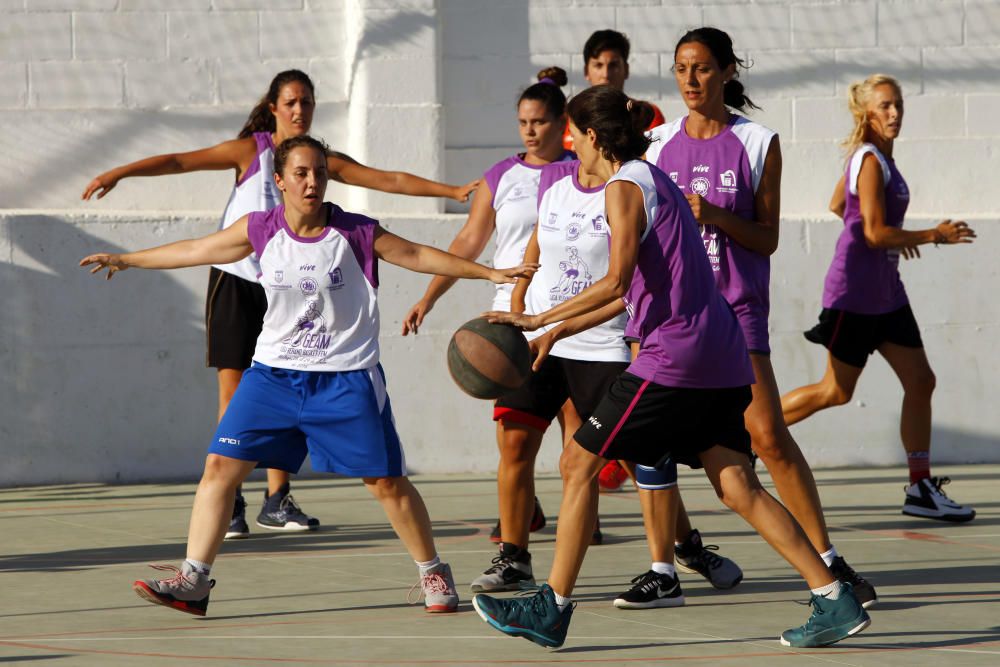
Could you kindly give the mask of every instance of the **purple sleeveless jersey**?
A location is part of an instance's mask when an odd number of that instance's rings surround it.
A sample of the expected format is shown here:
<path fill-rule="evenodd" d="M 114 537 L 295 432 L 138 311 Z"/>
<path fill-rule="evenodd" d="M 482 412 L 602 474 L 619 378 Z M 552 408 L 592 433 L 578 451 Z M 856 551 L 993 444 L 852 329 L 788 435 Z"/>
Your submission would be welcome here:
<path fill-rule="evenodd" d="M 654 129 L 650 133 L 654 141 L 647 152 L 647 159 L 669 176 L 684 194 L 691 193 L 700 194 L 706 201 L 750 221 L 755 217 L 754 199 L 763 173 L 764 159 L 775 132 L 734 114 L 729 124 L 721 133 L 709 139 L 693 139 L 685 131 L 686 116 Z M 768 333 L 770 261 L 768 257 L 748 249 L 733 240 L 722 230 L 712 225 L 705 225 L 700 227 L 704 248 L 708 255 L 718 288 L 736 313 L 751 351 L 766 353 L 770 350 Z"/>
<path fill-rule="evenodd" d="M 731 308 L 719 292 L 690 208 L 680 191 L 662 171 L 642 160 L 625 163 L 609 182 L 628 181 L 639 186 L 644 194 L 647 226 L 640 244 L 636 269 L 625 299 L 633 331 L 640 340 L 640 352 L 627 371 L 662 386 L 692 388 L 723 388 L 749 385 L 755 382 L 744 336 Z"/>
<path fill-rule="evenodd" d="M 909 193 L 906 183 L 893 162 L 887 159 L 872 145 L 864 144 L 853 155 L 846 171 L 845 190 L 844 228 L 838 240 L 833 260 L 826 276 L 822 307 L 870 315 L 892 312 L 908 304 L 908 299 L 898 272 L 899 249 L 870 248 L 864 237 L 864 226 L 861 214 L 857 186 L 861 165 L 866 154 L 873 154 L 880 166 L 883 175 L 885 206 L 885 225 L 901 228 L 909 201 Z"/>

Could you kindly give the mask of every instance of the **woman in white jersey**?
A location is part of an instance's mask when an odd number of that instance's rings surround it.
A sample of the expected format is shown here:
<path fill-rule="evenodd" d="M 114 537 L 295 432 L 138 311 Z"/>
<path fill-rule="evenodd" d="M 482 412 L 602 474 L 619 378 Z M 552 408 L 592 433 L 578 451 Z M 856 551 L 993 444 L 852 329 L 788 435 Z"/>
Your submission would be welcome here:
<path fill-rule="evenodd" d="M 544 646 L 557 647 L 564 643 L 574 606 L 571 596 L 587 549 L 589 530 L 596 516 L 597 498 L 596 477 L 607 460 L 620 459 L 658 467 L 671 460 L 704 468 L 721 500 L 747 521 L 801 574 L 811 588 L 814 613 L 805 625 L 785 631 L 780 638 L 783 644 L 803 647 L 830 644 L 866 628 L 870 620 L 850 589 L 834 578 L 792 517 L 761 485 L 749 464 L 750 441 L 742 416 L 752 397 L 749 385 L 754 378 L 743 333 L 732 310 L 717 289 L 691 210 L 680 191 L 661 170 L 640 159 L 649 145 L 632 101 L 610 86 L 598 86 L 579 93 L 568 104 L 571 128 L 584 173 L 606 182 L 606 222 L 610 227 L 610 257 L 606 275 L 572 298 L 535 315 L 496 312 L 487 314 L 491 321 L 509 322 L 530 331 L 562 322 L 543 337 L 557 340 L 608 320 L 627 306 L 640 340 L 639 356 L 613 384 L 563 453 L 560 465 L 564 486 L 552 571 L 536 595 L 503 600 L 480 594 L 473 598 L 474 608 L 487 623 L 508 635 L 524 637 Z M 547 346 L 536 344 L 540 363 Z"/>
<path fill-rule="evenodd" d="M 826 280 L 819 325 L 805 334 L 808 340 L 828 347 L 827 372 L 819 383 L 795 389 L 781 399 L 786 423 L 795 424 L 819 410 L 849 402 L 869 356 L 876 351 L 884 357 L 900 381 L 904 391 L 900 430 L 910 475 L 902 512 L 907 515 L 956 522 L 973 520 L 976 510 L 950 500 L 941 487 L 950 479 L 930 475 L 931 402 L 935 381 L 898 269 L 899 255 L 919 257 L 918 245 L 929 243 L 971 243 L 976 234 L 965 222 L 945 220 L 932 229 L 909 231 L 902 229 L 910 192 L 893 159 L 894 140 L 899 136 L 903 115 L 903 99 L 899 83 L 891 77 L 876 74 L 851 86 L 848 99 L 855 125 L 844 145 L 847 150 L 846 172 L 836 186 L 830 208 L 845 221 Z"/>
<path fill-rule="evenodd" d="M 754 372 L 753 399 L 745 415 L 754 451 L 768 468 L 779 495 L 805 531 L 817 551 L 840 580 L 851 584 L 865 607 L 876 603 L 875 589 L 848 565 L 831 544 L 814 478 L 806 460 L 783 422 L 779 392 L 771 363 L 768 331 L 770 256 L 777 248 L 780 200 L 781 154 L 776 133 L 729 110 L 755 108 L 737 78 L 742 61 L 735 55 L 730 37 L 719 29 L 704 27 L 687 32 L 676 44 L 673 69 L 678 89 L 690 113 L 650 132 L 652 142 L 646 157 L 678 185 L 693 209 L 718 287 L 736 314 L 746 339 Z M 718 588 L 734 587 L 742 577 L 739 568 L 705 549 L 698 531 L 693 529 L 676 487 L 676 473 L 670 469 L 652 470 L 639 466 L 636 470 L 637 484 L 653 497 L 643 504 L 651 550 L 665 555 L 673 541 L 676 560 L 685 570 L 699 572 Z M 636 585 L 625 597 L 638 595 L 656 606 L 653 571 L 637 579 Z M 670 531 L 676 511 L 676 534 Z"/>
<path fill-rule="evenodd" d="M 267 296 L 267 309 L 250 368 L 239 385 L 212 441 L 192 512 L 186 559 L 180 569 L 160 565 L 176 572 L 170 579 L 136 581 L 133 590 L 147 601 L 204 616 L 213 582 L 208 576 L 226 531 L 237 487 L 256 465 L 297 472 L 308 452 L 315 470 L 361 478 L 384 508 L 392 526 L 419 567 L 427 611 L 454 612 L 458 601 L 449 567 L 438 558 L 431 533 L 431 524 L 421 497 L 406 476 L 405 461 L 385 390 L 385 377 L 379 363 L 378 259 L 420 272 L 504 282 L 531 275 L 533 268 L 491 269 L 427 246 L 412 243 L 381 229 L 378 222 L 323 201 L 328 179 L 326 146 L 305 134 L 284 141 L 274 154 L 274 180 L 285 202 L 269 211 L 251 213 L 212 235 L 127 254 L 93 254 L 80 261 L 81 266 L 95 265 L 92 274 L 108 268 L 107 278 L 129 267 L 165 269 L 235 262 L 256 252 L 260 268 L 258 276 Z"/>
<path fill-rule="evenodd" d="M 561 147 L 561 129 L 565 124 L 565 97 L 561 89 L 567 82 L 566 72 L 557 66 L 540 70 L 537 82 L 524 90 L 517 101 L 519 133 L 526 151 L 500 161 L 486 171 L 475 194 L 467 221 L 450 246 L 449 252 L 471 259 L 480 256 L 495 231 L 497 243 L 492 265 L 502 266 L 521 261 L 538 218 L 538 188 L 543 166 L 572 159 L 576 156 Z M 491 567 L 472 583 L 475 590 L 505 590 L 518 587 L 524 575 L 504 553 L 518 545 L 527 546 L 529 533 L 545 526 L 545 518 L 534 492 L 534 457 L 515 457 L 507 454 L 524 450 L 537 452 L 543 433 L 534 425 L 506 419 L 506 412 L 497 408 L 494 413 L 500 459 L 498 474 L 499 519 L 490 538 L 501 545 L 499 554 Z M 436 277 L 431 282 L 421 300 L 410 309 L 403 321 L 403 335 L 417 332 L 425 317 L 454 282 L 452 278 Z M 493 310 L 510 310 L 512 285 L 498 285 L 492 305 Z M 560 422 L 565 424 L 567 411 L 574 411 L 569 402 L 559 414 Z M 570 413 L 570 429 L 580 418 Z M 514 552 L 527 561 L 528 554 L 519 550 Z"/>
<path fill-rule="evenodd" d="M 221 220 L 220 229 L 226 228 L 251 211 L 269 210 L 281 202 L 281 197 L 272 180 L 273 151 L 284 139 L 308 133 L 312 122 L 315 105 L 314 86 L 309 77 L 299 70 L 286 70 L 275 76 L 266 94 L 252 111 L 237 138 L 211 147 L 186 153 L 158 155 L 115 168 L 94 178 L 83 193 L 83 200 L 95 194 L 101 199 L 124 178 L 173 174 L 207 170 L 235 170 L 235 185 Z M 207 365 L 217 369 L 220 420 L 250 361 L 266 307 L 265 298 L 256 278 L 258 268 L 255 255 L 238 262 L 211 267 L 206 303 Z M 402 172 L 387 172 L 367 167 L 342 154 L 331 152 L 327 159 L 328 175 L 339 182 L 394 193 L 424 196 L 449 197 L 463 202 L 476 183 L 460 186 L 445 185 Z M 264 505 L 257 519 L 258 525 L 267 529 L 297 531 L 315 529 L 320 522 L 301 511 L 289 493 L 289 476 L 282 470 L 269 470 Z M 249 529 L 245 519 L 246 500 L 238 493 L 228 538 L 248 537 Z"/>

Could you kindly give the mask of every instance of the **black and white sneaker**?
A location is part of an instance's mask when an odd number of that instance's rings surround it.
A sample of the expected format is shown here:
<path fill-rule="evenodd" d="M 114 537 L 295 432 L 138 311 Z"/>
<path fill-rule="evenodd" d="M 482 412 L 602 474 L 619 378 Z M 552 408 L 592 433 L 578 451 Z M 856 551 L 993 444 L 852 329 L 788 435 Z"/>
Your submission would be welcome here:
<path fill-rule="evenodd" d="M 491 567 L 473 581 L 470 588 L 473 593 L 484 593 L 521 590 L 522 588 L 535 586 L 531 562 L 531 555 L 527 550 L 511 544 L 501 543 L 499 555 L 493 558 Z"/>
<path fill-rule="evenodd" d="M 235 499 L 233 512 L 229 526 L 224 536 L 224 540 L 241 539 L 245 539 L 249 537 L 250 533 L 249 527 L 246 521 L 246 508 L 247 504 L 245 498 L 241 495 L 237 495 Z"/>
<path fill-rule="evenodd" d="M 256 520 L 258 526 L 271 530 L 295 532 L 302 532 L 316 530 L 320 523 L 318 519 L 306 515 L 297 504 L 291 495 L 289 485 L 285 484 L 280 490 L 273 495 L 269 495 L 266 489 L 264 504 Z"/>
<path fill-rule="evenodd" d="M 920 480 L 906 488 L 906 496 L 902 512 L 907 515 L 953 522 L 964 522 L 971 521 L 977 514 L 973 508 L 961 505 L 952 500 L 943 492 L 942 487 L 951 481 L 949 477 L 931 477 Z"/>
<path fill-rule="evenodd" d="M 625 609 L 640 609 L 683 606 L 685 602 L 683 594 L 677 577 L 658 573 L 651 570 L 632 579 L 633 587 L 616 598 L 613 603 L 616 608 Z"/>
<path fill-rule="evenodd" d="M 876 591 L 873 585 L 860 575 L 847 563 L 843 557 L 837 556 L 833 560 L 829 568 L 834 577 L 843 583 L 850 584 L 856 597 L 861 604 L 863 608 L 867 609 L 876 604 L 878 599 Z"/>
<path fill-rule="evenodd" d="M 685 539 L 683 543 L 675 546 L 675 564 L 678 570 L 688 573 L 696 573 L 701 575 L 717 589 L 724 590 L 733 588 L 741 582 L 743 574 L 741 568 L 731 559 L 712 553 L 718 550 L 718 545 L 704 545 L 698 530 L 694 529 Z"/>

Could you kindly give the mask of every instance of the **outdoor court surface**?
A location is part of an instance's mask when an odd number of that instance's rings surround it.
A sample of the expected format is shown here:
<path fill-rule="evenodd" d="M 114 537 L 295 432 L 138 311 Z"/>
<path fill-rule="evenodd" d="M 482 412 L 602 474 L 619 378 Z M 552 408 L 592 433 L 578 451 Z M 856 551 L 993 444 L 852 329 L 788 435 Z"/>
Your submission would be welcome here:
<path fill-rule="evenodd" d="M 934 472 L 955 480 L 946 490 L 979 510 L 975 521 L 959 526 L 901 516 L 904 469 L 828 470 L 817 474 L 834 542 L 843 555 L 878 587 L 881 603 L 870 611 L 874 622 L 863 634 L 828 649 L 802 650 L 780 647 L 778 633 L 806 621 L 808 591 L 789 567 L 738 518 L 721 507 L 701 473 L 681 473 L 686 503 L 708 543 L 716 543 L 745 570 L 745 581 L 731 592 L 717 592 L 696 575 L 680 575 L 688 605 L 673 609 L 620 611 L 610 601 L 650 565 L 635 492 L 603 494 L 600 507 L 606 545 L 590 548 L 575 597 L 579 601 L 566 644 L 556 651 L 500 635 L 482 622 L 469 603 L 468 582 L 489 565 L 495 546 L 486 539 L 496 517 L 495 482 L 488 476 L 415 476 L 414 480 L 429 505 L 442 557 L 451 563 L 463 602 L 458 613 L 435 616 L 405 602 L 408 589 L 416 580 L 415 567 L 389 529 L 381 511 L 359 482 L 332 478 L 298 481 L 293 492 L 302 506 L 325 524 L 318 532 L 304 535 L 274 534 L 253 526 L 250 540 L 226 543 L 212 573 L 218 581 L 205 619 L 144 603 L 130 590 L 132 580 L 157 574 L 146 563 L 178 563 L 182 558 L 194 483 L 125 486 L 75 485 L 0 490 L 0 663 L 71 665 L 265 664 L 496 665 L 518 664 L 865 665 L 1000 665 L 1000 466 L 937 467 Z M 543 579 L 551 562 L 560 485 L 554 475 L 539 479 L 538 494 L 550 522 L 532 543 L 536 575 Z M 254 516 L 259 506 L 262 483 L 251 482 L 247 490 Z"/>

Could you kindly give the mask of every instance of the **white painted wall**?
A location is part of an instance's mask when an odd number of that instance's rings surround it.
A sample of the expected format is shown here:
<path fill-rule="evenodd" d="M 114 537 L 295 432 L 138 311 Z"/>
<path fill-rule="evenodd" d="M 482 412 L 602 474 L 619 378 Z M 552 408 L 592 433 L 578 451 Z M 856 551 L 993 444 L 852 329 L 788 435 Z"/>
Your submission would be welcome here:
<path fill-rule="evenodd" d="M 366 163 L 461 183 L 518 148 L 513 106 L 519 92 L 541 67 L 556 63 L 571 72 L 571 93 L 583 86 L 581 46 L 592 30 L 614 26 L 632 38 L 630 94 L 657 102 L 669 118 L 681 112 L 669 70 L 674 42 L 685 29 L 706 23 L 725 28 L 754 67 L 744 76 L 750 96 L 765 109 L 753 117 L 779 131 L 784 151 L 783 243 L 773 262 L 773 362 L 785 390 L 820 376 L 824 353 L 800 337 L 818 313 L 822 279 L 840 225 L 824 209 L 841 164 L 836 142 L 847 130 L 846 83 L 877 70 L 902 80 L 908 111 L 896 157 L 914 192 L 908 226 L 927 226 L 942 217 L 966 217 L 981 234 L 972 247 L 928 249 L 921 261 L 904 264 L 904 276 L 939 383 L 935 404 L 936 461 L 1000 461 L 1000 417 L 991 405 L 1000 358 L 994 344 L 1000 323 L 991 295 L 1000 289 L 993 248 L 998 239 L 995 197 L 1000 139 L 993 113 L 1000 97 L 1000 2 L 975 0 L 709 2 L 552 0 L 0 0 L 0 287 L 6 304 L 0 322 L 0 366 L 7 371 L 0 399 L 0 485 L 54 481 L 127 480 L 195 476 L 212 430 L 216 401 L 213 374 L 203 366 L 202 314 L 206 272 L 128 273 L 105 285 L 75 267 L 78 258 L 94 250 L 142 247 L 212 230 L 233 178 L 225 172 L 124 182 L 102 202 L 81 203 L 78 196 L 89 179 L 112 166 L 153 153 L 197 148 L 232 137 L 274 73 L 291 66 L 305 68 L 316 80 L 319 102 L 315 133 Z M 411 468 L 419 470 L 490 470 L 496 461 L 488 405 L 462 396 L 447 377 L 443 355 L 451 330 L 488 304 L 488 285 L 462 285 L 441 304 L 418 339 L 398 336 L 400 318 L 428 281 L 385 268 L 381 293 L 384 361 Z M 817 416 L 794 429 L 812 463 L 819 465 L 884 464 L 902 461 L 897 432 L 900 390 L 883 362 L 874 360 L 852 405 Z M 388 226 L 415 239 L 445 246 L 463 222 L 461 216 L 441 215 L 443 203 L 333 187 L 329 196 L 350 208 L 380 215 Z M 541 466 L 554 468 L 558 446 L 550 437 Z"/>

